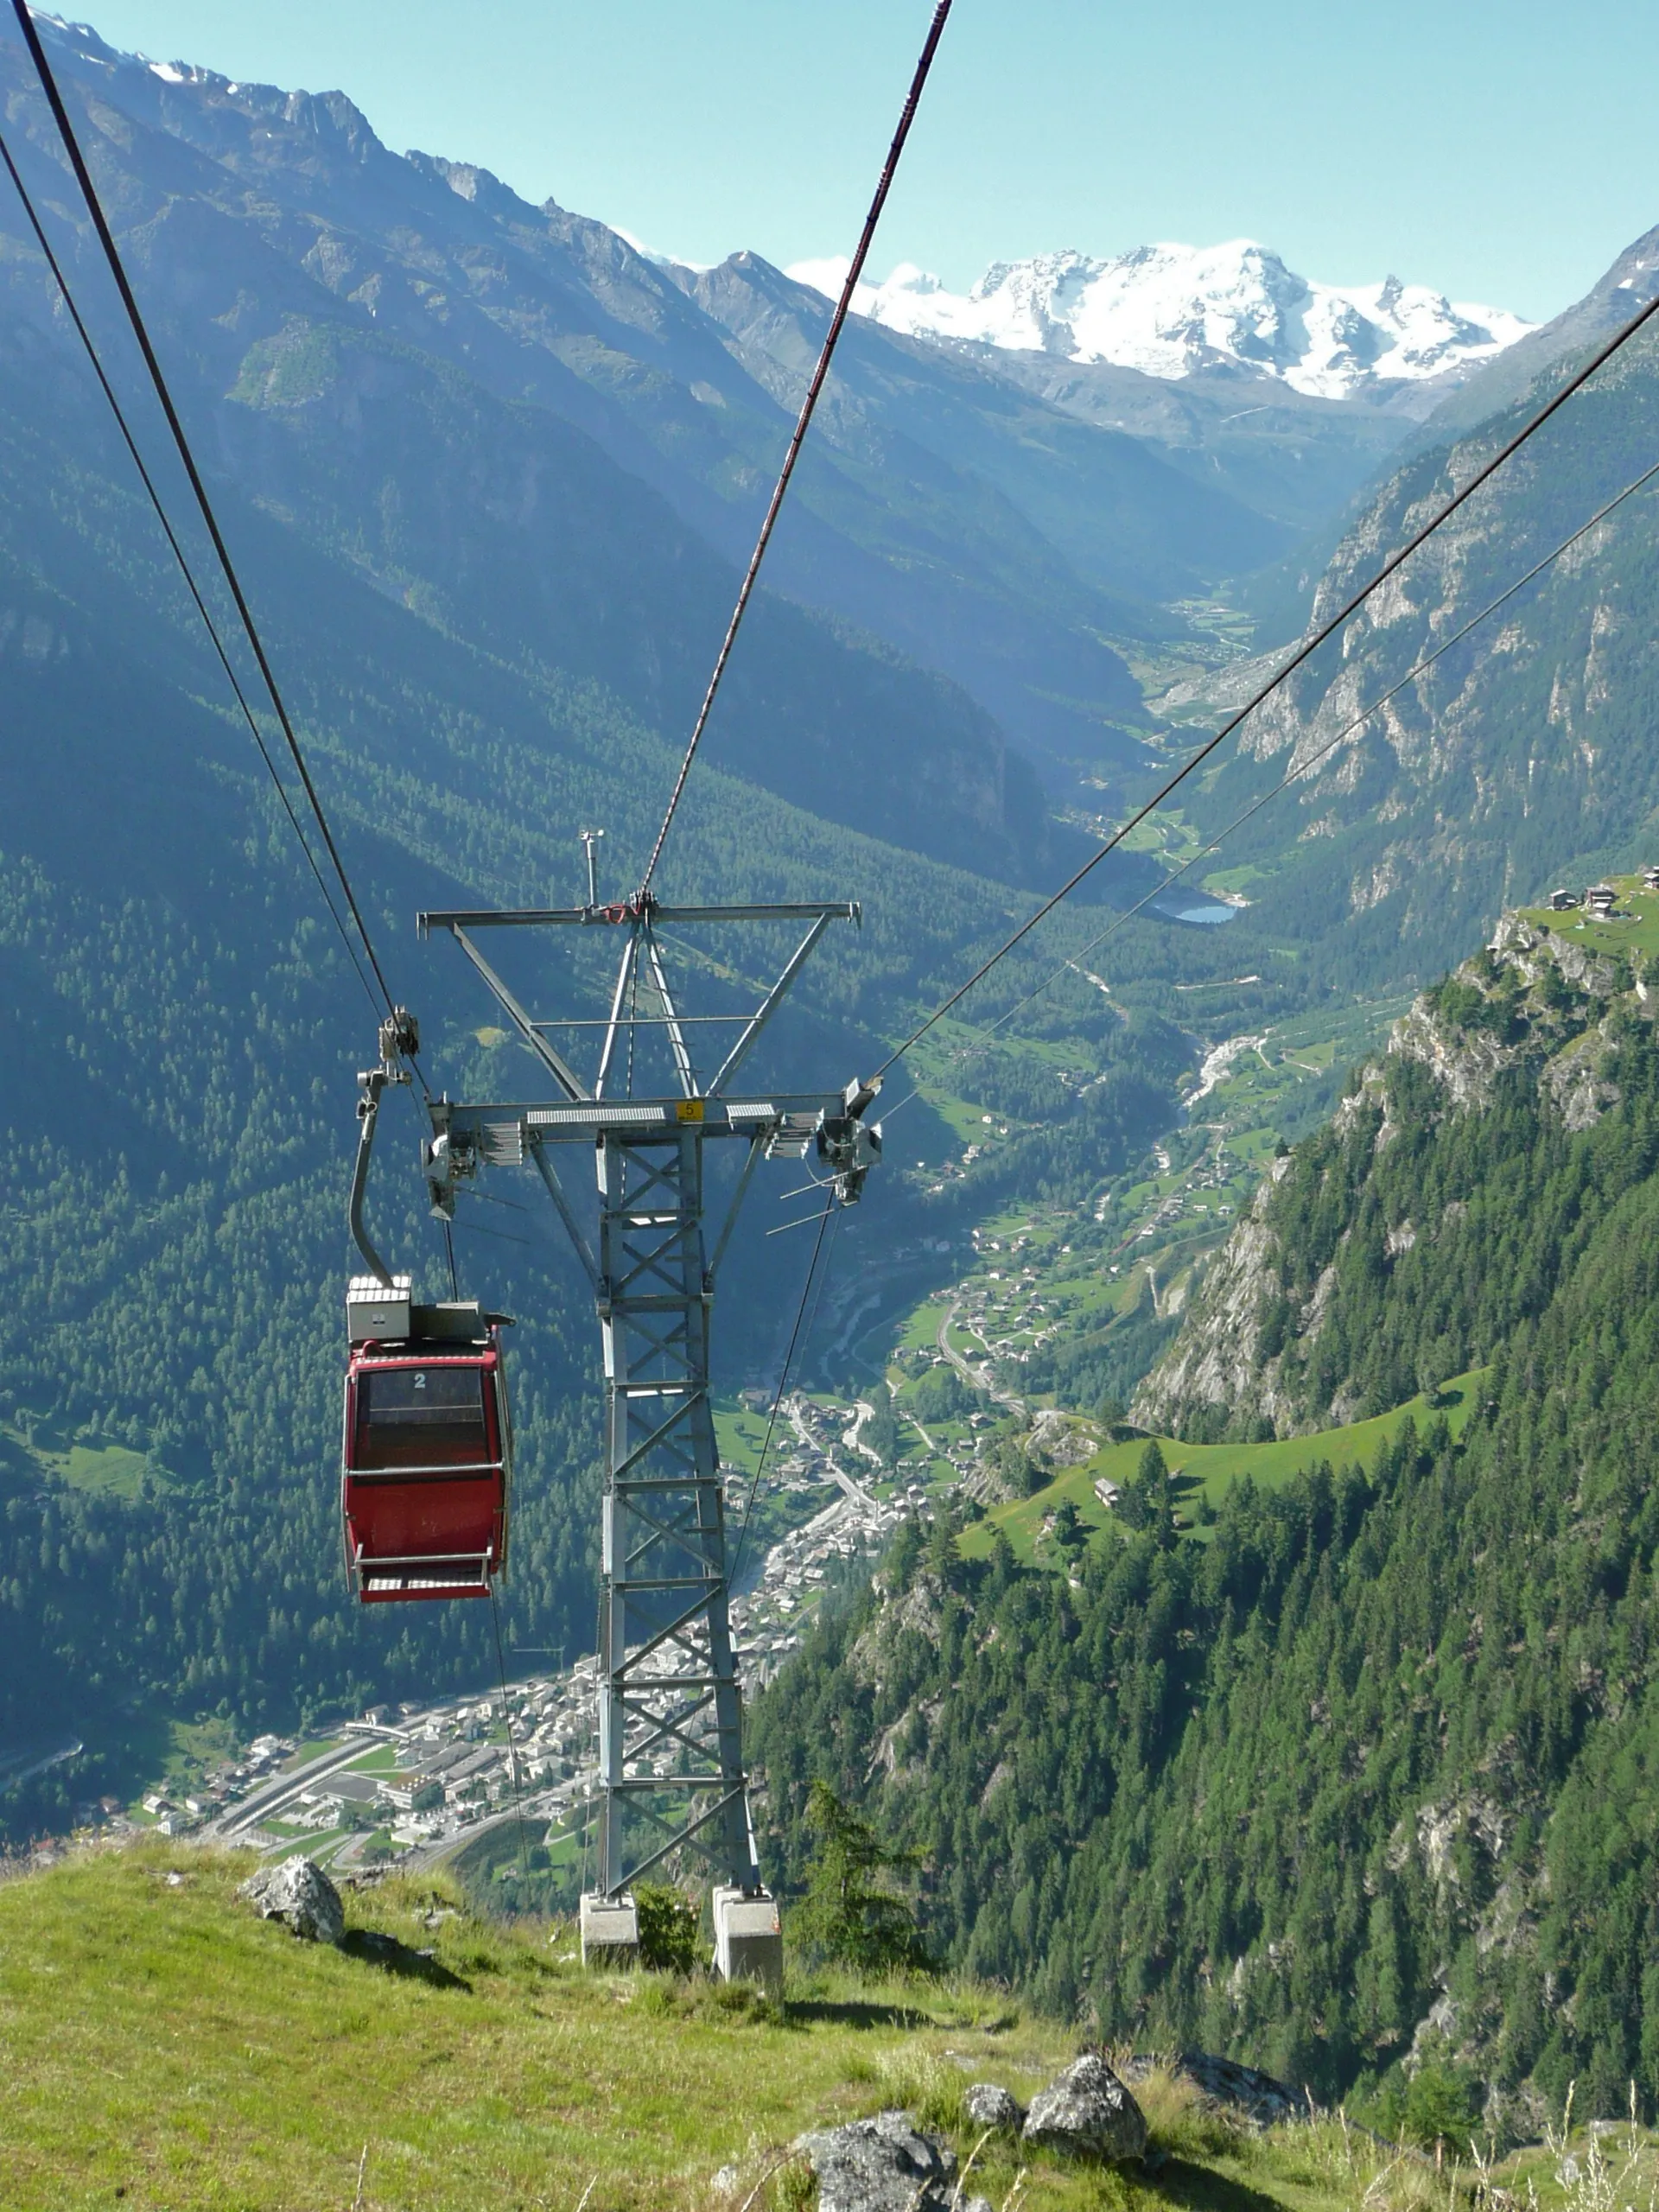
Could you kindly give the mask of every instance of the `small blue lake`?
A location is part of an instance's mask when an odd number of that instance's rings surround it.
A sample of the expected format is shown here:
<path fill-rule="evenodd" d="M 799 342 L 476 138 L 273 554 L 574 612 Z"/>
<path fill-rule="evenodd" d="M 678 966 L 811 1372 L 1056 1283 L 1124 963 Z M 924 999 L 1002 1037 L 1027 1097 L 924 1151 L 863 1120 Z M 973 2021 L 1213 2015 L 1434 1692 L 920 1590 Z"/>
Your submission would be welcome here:
<path fill-rule="evenodd" d="M 1154 901 L 1149 911 L 1164 918 L 1201 926 L 1218 926 L 1233 921 L 1243 912 L 1243 908 L 1222 902 L 1204 901 L 1178 907 Z"/>

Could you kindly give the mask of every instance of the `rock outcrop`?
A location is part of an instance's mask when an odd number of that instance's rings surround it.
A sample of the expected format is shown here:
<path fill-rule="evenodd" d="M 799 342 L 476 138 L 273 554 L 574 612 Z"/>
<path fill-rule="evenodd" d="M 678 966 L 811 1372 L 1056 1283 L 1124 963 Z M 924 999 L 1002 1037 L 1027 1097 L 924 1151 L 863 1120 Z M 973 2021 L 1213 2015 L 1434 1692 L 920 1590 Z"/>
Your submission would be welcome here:
<path fill-rule="evenodd" d="M 1076 2060 L 1048 2087 L 1033 2099 L 1022 2131 L 1025 2143 L 1071 2156 L 1120 2163 L 1141 2157 L 1147 2142 L 1147 2122 L 1133 2094 L 1099 2054 L 1089 2051 Z"/>
<path fill-rule="evenodd" d="M 1260 2069 L 1227 2057 L 1195 2050 L 1186 2050 L 1173 2063 L 1166 2057 L 1138 2053 L 1122 2065 L 1122 2076 L 1133 2086 L 1157 2071 L 1166 2071 L 1177 2083 L 1190 2086 L 1205 2108 L 1236 2124 L 1241 2120 L 1250 2128 L 1262 2128 L 1310 2114 L 1308 2101 L 1290 2086 Z"/>
<path fill-rule="evenodd" d="M 794 2146 L 806 2157 L 817 2182 L 817 2212 L 949 2212 L 957 2167 L 955 2153 L 932 2136 L 917 2129 L 906 2113 L 893 2109 L 842 2126 L 803 2136 Z"/>
<path fill-rule="evenodd" d="M 327 1874 L 311 1860 L 297 1855 L 273 1867 L 263 1868 L 241 1885 L 238 1894 L 252 1904 L 261 1918 L 279 1920 L 302 1940 L 338 1944 L 345 1934 L 345 1917 L 340 1897 Z"/>
<path fill-rule="evenodd" d="M 1290 1166 L 1289 1159 L 1274 1160 L 1243 1219 L 1210 1262 L 1179 1336 L 1136 1391 L 1129 1413 L 1134 1426 L 1158 1433 L 1179 1433 L 1185 1410 L 1195 1406 L 1235 1408 L 1248 1397 L 1272 1419 L 1289 1414 L 1290 1408 L 1280 1406 L 1263 1351 L 1264 1326 L 1276 1280 L 1279 1246 L 1269 1212 L 1275 1188 Z"/>
<path fill-rule="evenodd" d="M 1001 2085 L 982 2082 L 970 2084 L 965 2093 L 964 2107 L 969 2120 L 976 2127 L 1013 2133 L 1019 2131 L 1024 2117 L 1021 2108 L 1011 2093 Z"/>

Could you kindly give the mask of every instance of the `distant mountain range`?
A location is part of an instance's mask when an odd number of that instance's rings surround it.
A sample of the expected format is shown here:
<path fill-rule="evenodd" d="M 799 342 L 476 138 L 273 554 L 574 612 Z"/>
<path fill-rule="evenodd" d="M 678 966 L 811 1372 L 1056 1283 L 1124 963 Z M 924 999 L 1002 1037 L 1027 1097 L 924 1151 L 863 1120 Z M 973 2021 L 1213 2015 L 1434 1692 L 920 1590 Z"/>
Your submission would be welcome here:
<path fill-rule="evenodd" d="M 1362 286 L 1330 286 L 1298 275 L 1274 252 L 1245 238 L 1204 249 L 1177 244 L 1149 245 L 1104 261 L 1069 250 L 991 266 L 966 296 L 949 292 L 936 276 L 902 264 L 881 283 L 860 286 L 856 309 L 888 327 L 912 334 L 979 342 L 1006 350 L 1043 352 L 1075 363 L 1116 365 L 1162 378 L 1182 378 L 1203 369 L 1230 368 L 1278 379 L 1306 397 L 1395 400 L 1414 415 L 1535 327 L 1510 312 L 1461 302 L 1393 276 Z M 846 279 L 847 260 L 797 263 L 788 273 L 832 295 Z"/>

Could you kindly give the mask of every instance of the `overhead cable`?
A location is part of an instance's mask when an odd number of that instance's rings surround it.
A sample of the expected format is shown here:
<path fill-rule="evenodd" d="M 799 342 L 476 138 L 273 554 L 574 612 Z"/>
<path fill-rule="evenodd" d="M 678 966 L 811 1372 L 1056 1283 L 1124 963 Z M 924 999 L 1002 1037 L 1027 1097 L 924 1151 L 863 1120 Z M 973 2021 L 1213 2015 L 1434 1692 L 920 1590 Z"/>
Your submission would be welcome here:
<path fill-rule="evenodd" d="M 827 1206 L 819 1218 L 819 1227 L 770 1413 L 763 1442 L 752 1479 L 739 1533 L 734 1561 L 728 1579 L 729 1586 L 735 1589 L 747 1541 L 749 1528 L 760 1484 L 769 1455 L 776 1422 L 788 1384 L 824 1244 L 826 1229 L 836 1207 Z"/>
<path fill-rule="evenodd" d="M 356 947 L 336 906 L 195 577 L 146 464 L 29 191 L 3 136 L 0 136 L 0 158 L 16 188 L 22 208 L 189 593 L 342 943 L 372 1005 L 375 996 Z"/>
<path fill-rule="evenodd" d="M 641 901 L 647 895 L 718 691 L 808 429 L 825 382 L 840 335 L 852 303 L 953 0 L 938 0 L 861 233 L 837 301 L 721 645 L 637 895 Z"/>
<path fill-rule="evenodd" d="M 508 1713 L 508 1693 L 504 1650 L 496 1590 L 492 1583 L 489 1592 L 502 1704 L 502 1720 L 506 1743 L 509 1772 L 518 1834 L 521 1876 L 527 1884 L 530 1872 L 529 1851 L 519 1777 L 518 1754 Z"/>
<path fill-rule="evenodd" d="M 950 994 L 880 1065 L 873 1081 L 887 1072 L 1083 882 L 1090 874 L 1306 662 L 1348 621 L 1356 612 L 1614 355 L 1659 311 L 1659 291 L 1648 302 L 1459 489 L 1331 618 L 1303 640 L 1274 675 L 1141 806 L 956 989 Z"/>
<path fill-rule="evenodd" d="M 392 1012 L 393 1000 L 265 648 L 172 396 L 27 0 L 12 0 L 13 10 L 192 490 L 347 908 L 388 1013 Z"/>

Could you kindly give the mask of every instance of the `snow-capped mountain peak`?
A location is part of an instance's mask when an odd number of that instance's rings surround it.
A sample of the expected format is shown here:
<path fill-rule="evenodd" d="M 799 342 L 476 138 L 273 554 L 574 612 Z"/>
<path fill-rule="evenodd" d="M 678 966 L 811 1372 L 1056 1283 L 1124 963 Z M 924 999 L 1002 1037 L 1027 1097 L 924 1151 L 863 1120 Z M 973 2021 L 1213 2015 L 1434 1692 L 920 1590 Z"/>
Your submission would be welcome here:
<path fill-rule="evenodd" d="M 1103 261 L 1070 250 L 991 266 L 966 295 L 950 293 L 935 276 L 902 264 L 881 283 L 859 286 L 856 310 L 900 332 L 1051 353 L 1081 363 L 1111 363 L 1176 379 L 1204 367 L 1232 366 L 1273 377 L 1310 396 L 1344 399 L 1389 384 L 1457 377 L 1492 358 L 1535 327 L 1504 311 L 1460 302 L 1390 276 L 1376 284 L 1332 287 L 1298 276 L 1275 253 L 1249 239 L 1205 248 L 1159 243 Z M 797 263 L 786 273 L 833 296 L 849 264 L 831 260 Z"/>

